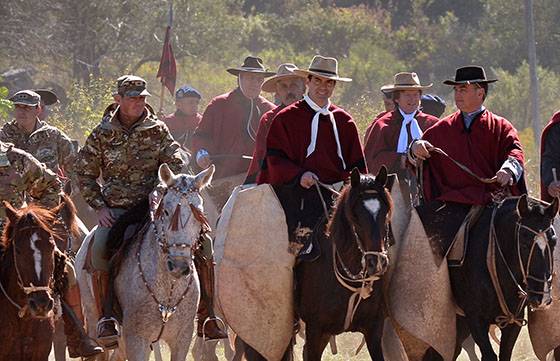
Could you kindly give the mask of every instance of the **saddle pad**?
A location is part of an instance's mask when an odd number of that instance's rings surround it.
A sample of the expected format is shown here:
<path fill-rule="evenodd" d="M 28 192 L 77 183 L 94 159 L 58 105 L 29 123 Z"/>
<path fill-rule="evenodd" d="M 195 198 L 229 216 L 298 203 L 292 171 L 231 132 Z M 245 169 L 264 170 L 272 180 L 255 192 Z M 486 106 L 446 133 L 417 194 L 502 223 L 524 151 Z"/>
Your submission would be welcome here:
<path fill-rule="evenodd" d="M 529 334 L 533 349 L 535 354 L 540 361 L 545 361 L 548 354 L 556 348 L 560 346 L 560 281 L 558 273 L 558 269 L 560 266 L 560 244 L 557 244 L 554 251 L 554 273 L 552 289 L 552 293 L 553 301 L 547 310 L 532 311 L 528 311 L 528 324 Z M 554 228 L 557 235 L 560 231 L 560 219 L 556 217 L 554 223 Z"/>
<path fill-rule="evenodd" d="M 288 252 L 288 234 L 284 212 L 272 188 L 267 184 L 245 189 L 241 186 L 235 189 L 225 206 L 216 230 L 216 243 L 224 243 L 223 257 L 217 266 L 217 301 L 226 322 L 237 335 L 267 359 L 273 361 L 280 360 L 292 336 L 294 316 L 293 305 L 293 274 L 294 256 Z"/>

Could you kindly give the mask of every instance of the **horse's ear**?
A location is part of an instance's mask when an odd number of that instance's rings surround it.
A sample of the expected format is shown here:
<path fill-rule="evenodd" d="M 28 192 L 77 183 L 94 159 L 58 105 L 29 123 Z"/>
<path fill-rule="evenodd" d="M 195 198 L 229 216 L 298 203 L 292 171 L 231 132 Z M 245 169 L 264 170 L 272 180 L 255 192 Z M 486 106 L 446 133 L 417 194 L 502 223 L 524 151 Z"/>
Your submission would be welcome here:
<path fill-rule="evenodd" d="M 13 223 L 17 221 L 17 211 L 13 208 L 9 202 L 5 201 L 3 201 L 2 204 L 5 209 L 6 213 L 6 217 L 8 218 L 11 223 Z"/>
<path fill-rule="evenodd" d="M 529 212 L 529 210 L 530 212 L 526 193 L 525 195 L 524 193 L 519 199 L 517 203 L 517 211 L 521 219 L 527 216 L 528 216 Z"/>
<path fill-rule="evenodd" d="M 384 187 L 386 185 L 388 177 L 387 169 L 383 164 L 375 178 L 375 183 L 376 183 Z"/>
<path fill-rule="evenodd" d="M 64 186 L 63 189 L 64 193 L 69 196 L 72 196 L 73 188 L 72 184 L 69 180 Z"/>
<path fill-rule="evenodd" d="M 211 183 L 213 175 L 215 171 L 215 166 L 212 164 L 211 166 L 197 174 L 195 177 L 194 184 L 197 189 L 200 190 L 207 186 Z"/>
<path fill-rule="evenodd" d="M 158 175 L 161 182 L 162 182 L 168 186 L 172 186 L 175 181 L 175 176 L 167 164 L 168 163 L 165 163 L 161 164 L 158 171 Z"/>
<path fill-rule="evenodd" d="M 553 218 L 558 214 L 559 206 L 559 201 L 558 197 L 554 197 L 553 201 L 552 202 L 546 209 L 544 213 L 547 218 Z"/>
<path fill-rule="evenodd" d="M 351 185 L 352 187 L 356 187 L 360 185 L 361 181 L 361 176 L 359 171 L 358 168 L 353 168 L 351 172 L 351 176 L 350 177 L 351 181 Z"/>

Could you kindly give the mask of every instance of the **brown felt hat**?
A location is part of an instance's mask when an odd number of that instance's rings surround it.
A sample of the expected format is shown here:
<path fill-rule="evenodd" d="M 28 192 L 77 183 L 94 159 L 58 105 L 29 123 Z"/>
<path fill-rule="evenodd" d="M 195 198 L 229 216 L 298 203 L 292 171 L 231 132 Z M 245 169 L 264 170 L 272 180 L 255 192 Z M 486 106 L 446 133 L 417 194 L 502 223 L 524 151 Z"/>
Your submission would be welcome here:
<path fill-rule="evenodd" d="M 265 77 L 269 77 L 275 75 L 275 73 L 269 71 L 264 67 L 262 59 L 258 57 L 251 56 L 247 56 L 244 61 L 242 65 L 239 67 L 232 68 L 228 68 L 227 71 L 231 74 L 237 76 L 243 72 L 264 74 Z"/>

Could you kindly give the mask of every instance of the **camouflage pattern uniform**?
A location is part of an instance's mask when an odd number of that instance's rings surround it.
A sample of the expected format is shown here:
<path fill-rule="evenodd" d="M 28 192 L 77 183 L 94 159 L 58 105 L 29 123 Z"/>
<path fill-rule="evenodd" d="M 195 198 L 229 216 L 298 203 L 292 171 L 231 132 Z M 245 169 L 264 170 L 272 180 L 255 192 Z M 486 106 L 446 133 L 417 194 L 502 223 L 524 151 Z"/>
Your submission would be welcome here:
<path fill-rule="evenodd" d="M 60 175 L 66 174 L 67 177 L 72 172 L 77 153 L 77 148 L 69 137 L 57 128 L 50 125 L 45 122 L 38 119 L 35 130 L 31 134 L 27 134 L 22 128 L 18 126 L 16 120 L 6 123 L 0 130 L 0 140 L 6 142 L 13 143 L 16 147 L 24 150 L 32 154 L 36 159 L 45 164 L 47 168 Z"/>
<path fill-rule="evenodd" d="M 77 163 L 75 167 L 81 193 L 88 204 L 97 211 L 105 207 L 113 210 L 113 214 L 117 217 L 147 197 L 154 189 L 159 182 L 158 177 L 159 166 L 163 163 L 167 163 L 174 172 L 180 172 L 185 163 L 179 151 L 180 147 L 173 139 L 166 125 L 157 118 L 147 106 L 143 117 L 129 129 L 124 128 L 119 122 L 117 114 L 118 110 L 106 112 L 100 124 L 95 128 L 87 139 L 85 145 L 79 152 Z M 109 228 L 99 227 L 95 234 L 93 257 L 93 265 L 95 269 L 108 270 L 107 260 L 102 257 Z M 102 176 L 102 185 L 97 181 Z"/>
<path fill-rule="evenodd" d="M 8 202 L 15 208 L 20 208 L 25 201 L 29 203 L 36 202 L 48 208 L 56 206 L 59 201 L 59 194 L 61 190 L 61 185 L 58 179 L 54 173 L 48 169 L 30 154 L 20 149 L 16 148 L 11 144 L 0 141 L 0 199 Z M 2 230 L 6 215 L 4 207 L 0 207 L 0 231 Z"/>

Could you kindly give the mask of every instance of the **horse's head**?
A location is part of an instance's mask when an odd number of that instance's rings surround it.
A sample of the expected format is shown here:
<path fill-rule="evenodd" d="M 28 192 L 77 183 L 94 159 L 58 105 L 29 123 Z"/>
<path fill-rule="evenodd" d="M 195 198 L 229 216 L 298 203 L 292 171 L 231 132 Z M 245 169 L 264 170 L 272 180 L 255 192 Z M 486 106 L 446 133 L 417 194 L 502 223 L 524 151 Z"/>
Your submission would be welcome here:
<path fill-rule="evenodd" d="M 200 192 L 203 188 L 210 184 L 215 169 L 213 165 L 207 169 L 194 176 L 183 174 L 174 174 L 165 163 L 159 167 L 159 177 L 166 190 L 154 214 L 156 237 L 162 250 L 165 254 L 168 271 L 177 278 L 190 274 L 192 269 L 192 249 L 197 243 L 202 234 L 211 230 L 203 212 L 203 202 Z"/>
<path fill-rule="evenodd" d="M 553 253 L 556 242 L 556 237 L 552 225 L 554 218 L 558 212 L 559 203 L 557 198 L 549 205 L 534 201 L 530 202 L 525 194 L 518 199 L 517 208 L 519 218 L 516 229 L 517 245 L 517 252 L 524 283 L 528 294 L 528 305 L 533 309 L 541 308 L 549 305 L 552 301 L 551 295 L 553 264 Z"/>
<path fill-rule="evenodd" d="M 392 200 L 385 186 L 388 178 L 386 168 L 382 167 L 377 176 L 360 175 L 359 171 L 355 169 L 351 172 L 350 183 L 343 190 L 337 200 L 334 211 L 328 226 L 328 231 L 343 256 L 353 257 L 360 256 L 361 273 L 362 277 L 380 276 L 386 272 L 389 263 L 386 253 L 386 241 L 389 235 L 389 225 L 392 207 Z"/>
<path fill-rule="evenodd" d="M 4 202 L 8 221 L 6 227 L 2 244 L 4 251 L 4 262 L 12 263 L 19 290 L 24 294 L 26 304 L 22 306 L 24 311 L 29 311 L 34 318 L 45 318 L 51 316 L 54 305 L 53 295 L 55 259 L 55 242 L 51 228 L 55 221 L 58 213 L 64 207 L 64 203 L 50 211 L 32 205 L 16 211 L 9 203 Z"/>

